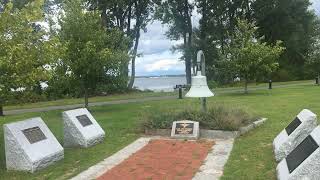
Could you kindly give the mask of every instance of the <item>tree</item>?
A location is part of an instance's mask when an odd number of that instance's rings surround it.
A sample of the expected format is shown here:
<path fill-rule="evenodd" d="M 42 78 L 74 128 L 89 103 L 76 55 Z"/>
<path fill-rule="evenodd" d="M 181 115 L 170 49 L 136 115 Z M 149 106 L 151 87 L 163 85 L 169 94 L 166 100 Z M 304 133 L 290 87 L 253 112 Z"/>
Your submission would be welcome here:
<path fill-rule="evenodd" d="M 152 0 L 91 0 L 91 9 L 99 9 L 101 12 L 101 18 L 103 23 L 106 28 L 116 28 L 123 32 L 123 35 L 131 40 L 128 46 L 128 54 L 130 55 L 131 63 L 131 74 L 130 79 L 128 83 L 128 87 L 130 90 L 133 86 L 135 78 L 135 62 L 137 55 L 140 37 L 140 31 L 142 30 L 146 31 L 147 23 L 151 20 L 150 16 L 154 10 L 154 4 Z M 129 73 L 128 68 L 128 63 L 123 65 L 123 69 L 122 71 L 124 75 L 128 76 Z"/>
<path fill-rule="evenodd" d="M 256 0 L 239 0 L 235 1 L 231 0 L 221 0 L 217 1 L 203 0 L 196 0 L 197 11 L 201 14 L 201 18 L 199 22 L 199 27 L 196 32 L 197 38 L 196 45 L 195 49 L 200 49 L 204 51 L 206 55 L 206 64 L 207 78 L 210 80 L 214 80 L 222 84 L 231 83 L 234 77 L 231 74 L 230 68 L 226 66 L 227 62 L 224 62 L 228 54 L 227 50 L 231 39 L 237 25 L 237 19 L 245 19 L 250 22 L 254 21 L 252 14 L 253 14 L 252 3 Z"/>
<path fill-rule="evenodd" d="M 33 1 L 34 0 L 0 0 L 0 8 L 1 6 L 5 7 L 10 1 L 12 4 L 12 8 L 15 9 L 15 8 L 20 9 L 24 8 L 26 4 L 27 4 Z"/>
<path fill-rule="evenodd" d="M 87 10 L 85 4 L 80 0 L 72 0 L 70 1 L 66 1 L 63 7 L 64 15 L 60 21 L 61 29 L 59 33 L 60 39 L 65 46 L 65 52 L 58 64 L 66 67 L 65 75 L 73 77 L 80 85 L 79 89 L 81 89 L 84 95 L 85 103 L 85 107 L 88 107 L 88 99 L 90 92 L 94 91 L 98 83 L 103 82 L 108 78 L 121 79 L 121 66 L 125 63 L 128 58 L 126 51 L 128 45 L 126 39 L 122 38 L 122 32 L 114 29 L 106 29 L 101 23 L 100 12 Z"/>
<path fill-rule="evenodd" d="M 187 0 L 171 0 L 163 1 L 159 0 L 157 3 L 156 13 L 155 14 L 155 18 L 160 20 L 163 24 L 167 24 L 169 26 L 169 30 L 165 33 L 167 37 L 172 40 L 178 40 L 183 39 L 183 49 L 184 55 L 183 59 L 185 60 L 185 67 L 187 84 L 191 84 L 191 77 L 192 55 L 193 57 L 192 50 L 192 43 L 193 31 L 191 19 L 192 13 L 194 7 L 194 3 L 191 3 Z"/>
<path fill-rule="evenodd" d="M 316 27 L 315 29 L 314 42 L 312 45 L 312 50 L 308 57 L 306 64 L 307 68 L 305 69 L 308 69 L 311 75 L 309 76 L 313 77 L 317 76 L 317 78 L 320 78 L 320 18 L 318 18 L 317 21 Z"/>
<path fill-rule="evenodd" d="M 255 80 L 259 78 L 267 76 L 272 72 L 278 67 L 278 60 L 284 48 L 280 46 L 280 40 L 273 46 L 261 42 L 261 39 L 256 39 L 255 36 L 256 27 L 251 23 L 244 20 L 238 20 L 238 24 L 229 50 L 230 54 L 230 62 L 236 72 L 244 79 L 245 85 L 245 93 L 248 93 L 247 85 L 249 80 Z"/>
<path fill-rule="evenodd" d="M 40 81 L 44 81 L 47 77 L 47 73 L 45 65 L 49 64 L 52 57 L 50 54 L 54 51 L 54 43 L 49 40 L 45 40 L 46 32 L 42 30 L 34 30 L 35 22 L 41 21 L 43 17 L 42 7 L 43 5 L 43 0 L 35 0 L 20 9 L 13 9 L 13 3 L 7 3 L 4 8 L 4 11 L 0 13 L 0 115 L 4 115 L 2 110 L 4 105 L 12 94 L 17 90 L 30 89 L 37 83 Z"/>
<path fill-rule="evenodd" d="M 315 13 L 310 8 L 311 4 L 309 0 L 267 0 L 269 1 L 261 0 L 256 0 L 253 5 L 254 13 L 254 17 L 259 28 L 258 31 L 259 37 L 264 37 L 264 41 L 270 44 L 275 44 L 277 40 L 281 40 L 286 48 L 281 57 L 280 69 L 287 71 L 291 75 L 291 79 L 304 79 L 306 71 L 303 69 L 308 58 L 312 50 L 312 45 L 314 42 L 315 23 L 316 17 Z"/>
<path fill-rule="evenodd" d="M 134 45 L 132 50 L 131 65 L 131 73 L 130 80 L 128 84 L 128 88 L 132 89 L 133 87 L 134 82 L 135 78 L 135 61 L 137 56 L 137 52 L 139 43 L 140 35 L 140 30 L 143 29 L 146 31 L 146 26 L 150 19 L 149 17 L 151 13 L 153 10 L 152 1 L 150 0 L 137 0 L 135 1 L 134 2 L 134 8 L 135 6 L 134 17 L 136 22 L 134 27 L 132 36 L 134 39 Z"/>

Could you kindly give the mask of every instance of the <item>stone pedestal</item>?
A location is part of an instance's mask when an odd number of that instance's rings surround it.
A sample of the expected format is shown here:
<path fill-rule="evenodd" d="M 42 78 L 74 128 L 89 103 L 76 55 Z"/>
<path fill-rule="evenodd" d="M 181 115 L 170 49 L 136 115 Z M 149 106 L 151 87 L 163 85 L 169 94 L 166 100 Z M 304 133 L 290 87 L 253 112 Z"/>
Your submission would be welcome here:
<path fill-rule="evenodd" d="M 318 126 L 312 131 L 310 135 L 305 138 L 291 153 L 278 164 L 277 169 L 277 174 L 278 180 L 316 180 L 320 179 L 320 147 L 319 149 L 320 143 L 320 127 Z"/>
<path fill-rule="evenodd" d="M 183 120 L 181 121 L 174 121 L 172 126 L 171 135 L 172 138 L 185 139 L 198 139 L 199 137 L 199 122 L 191 121 L 187 120 Z"/>
<path fill-rule="evenodd" d="M 317 125 L 317 119 L 316 115 L 309 110 L 305 109 L 304 108 L 297 116 L 284 130 L 282 130 L 280 134 L 274 139 L 273 144 L 274 152 L 276 161 L 280 161 L 284 158 L 299 144 L 306 138 Z"/>
<path fill-rule="evenodd" d="M 71 110 L 63 112 L 64 130 L 64 147 L 82 147 L 86 148 L 94 145 L 104 140 L 105 135 L 104 131 L 96 121 L 89 111 L 85 108 Z"/>
<path fill-rule="evenodd" d="M 64 151 L 62 147 L 46 125 L 41 118 L 38 117 L 27 120 L 3 125 L 4 131 L 6 166 L 8 170 L 14 170 L 34 172 L 35 171 L 46 167 L 61 159 L 63 159 L 64 155 Z"/>

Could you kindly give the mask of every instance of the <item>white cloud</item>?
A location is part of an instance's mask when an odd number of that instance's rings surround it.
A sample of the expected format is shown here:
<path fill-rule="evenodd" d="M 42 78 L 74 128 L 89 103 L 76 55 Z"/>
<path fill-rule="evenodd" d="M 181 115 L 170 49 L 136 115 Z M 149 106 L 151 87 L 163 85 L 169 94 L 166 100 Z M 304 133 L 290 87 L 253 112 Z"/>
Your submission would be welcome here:
<path fill-rule="evenodd" d="M 320 14 L 320 1 L 318 0 L 311 0 L 312 6 L 312 7 L 319 16 Z"/>
<path fill-rule="evenodd" d="M 166 75 L 179 74 L 183 74 L 185 73 L 184 69 L 185 67 L 184 62 L 179 59 L 182 55 L 179 53 L 171 53 L 170 49 L 165 51 L 160 53 L 150 54 L 145 55 L 141 57 L 137 58 L 136 65 L 136 72 L 137 76 L 156 75 Z"/>
<path fill-rule="evenodd" d="M 154 21 L 153 23 L 148 25 L 147 27 L 147 31 L 146 33 L 142 33 L 141 36 L 138 51 L 140 53 L 147 54 L 151 54 L 160 53 L 168 50 L 174 45 L 178 42 L 176 41 L 172 41 L 168 39 L 165 35 L 165 33 L 168 29 L 167 25 L 163 25 L 158 21 Z"/>
<path fill-rule="evenodd" d="M 137 58 L 136 67 L 136 71 L 138 76 L 153 75 L 161 75 L 168 74 L 166 75 L 179 74 L 185 74 L 185 69 L 184 63 L 179 59 L 182 55 L 178 52 L 172 54 L 170 50 L 174 45 L 182 44 L 184 40 L 173 41 L 169 40 L 165 35 L 168 29 L 168 25 L 164 25 L 159 21 L 155 21 L 147 26 L 147 32 L 141 34 L 140 43 L 139 42 L 138 52 L 144 55 L 141 57 Z M 194 27 L 198 27 L 201 16 L 196 9 L 192 12 L 192 16 L 191 20 Z"/>
<path fill-rule="evenodd" d="M 178 52 L 172 53 L 170 49 L 175 45 L 182 43 L 182 40 L 176 41 L 172 41 L 168 39 L 165 35 L 165 33 L 168 29 L 167 25 L 163 25 L 158 21 L 154 21 L 153 23 L 147 26 L 147 32 L 141 34 L 141 37 L 138 49 L 138 52 L 142 54 L 142 56 L 137 58 L 136 63 L 136 72 L 137 76 L 156 75 L 165 75 L 180 74 L 184 74 L 184 63 L 179 59 L 182 55 Z"/>
<path fill-rule="evenodd" d="M 175 59 L 161 59 L 163 60 L 159 60 L 155 62 L 148 64 L 147 63 L 144 67 L 147 72 L 157 71 L 161 70 L 163 71 L 167 71 L 173 68 L 178 65 L 183 65 L 183 64 Z"/>

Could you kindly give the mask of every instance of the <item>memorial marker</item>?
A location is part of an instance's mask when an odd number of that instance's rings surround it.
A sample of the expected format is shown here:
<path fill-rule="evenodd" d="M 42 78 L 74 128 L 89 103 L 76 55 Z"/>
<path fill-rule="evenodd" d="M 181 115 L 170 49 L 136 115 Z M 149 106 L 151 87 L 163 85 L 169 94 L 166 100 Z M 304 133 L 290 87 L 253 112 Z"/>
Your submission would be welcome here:
<path fill-rule="evenodd" d="M 63 148 L 40 117 L 27 120 L 11 123 L 3 125 L 4 131 L 5 146 L 6 166 L 8 170 L 14 170 L 34 172 L 35 171 L 46 167 L 63 158 L 64 156 L 64 152 Z"/>
<path fill-rule="evenodd" d="M 46 137 L 38 126 L 34 127 L 26 129 L 25 129 L 22 131 L 25 136 L 29 141 L 32 144 L 40 141 L 46 139 Z"/>
<path fill-rule="evenodd" d="M 82 126 L 85 127 L 92 124 L 92 123 L 86 114 L 78 116 L 76 116 L 76 117 Z"/>
<path fill-rule="evenodd" d="M 173 138 L 192 139 L 198 139 L 199 137 L 199 122 L 184 120 L 182 121 L 177 121 L 173 122 L 171 134 L 172 139 Z"/>
<path fill-rule="evenodd" d="M 277 167 L 277 174 L 278 180 L 289 180 L 312 179 L 320 179 L 320 147 L 319 149 L 320 143 L 320 126 L 318 126 L 293 150 L 289 153 L 287 157 L 280 162 Z"/>
<path fill-rule="evenodd" d="M 84 108 L 79 109 L 71 110 L 63 112 L 64 130 L 64 146 L 67 147 L 89 147 L 94 145 L 104 140 L 105 134 L 104 130 L 102 129 L 88 110 Z"/>
<path fill-rule="evenodd" d="M 280 161 L 284 158 L 306 138 L 317 125 L 317 119 L 316 115 L 309 110 L 305 109 L 300 112 L 290 124 L 274 139 L 273 143 L 273 147 L 276 161 Z"/>

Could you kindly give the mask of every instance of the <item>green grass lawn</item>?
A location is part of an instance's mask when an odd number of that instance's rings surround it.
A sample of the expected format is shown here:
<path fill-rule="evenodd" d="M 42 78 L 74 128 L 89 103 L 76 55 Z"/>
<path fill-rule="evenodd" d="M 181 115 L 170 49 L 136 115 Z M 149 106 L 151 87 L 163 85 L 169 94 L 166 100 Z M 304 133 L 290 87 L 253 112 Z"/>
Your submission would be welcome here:
<path fill-rule="evenodd" d="M 133 92 L 129 93 L 123 94 L 118 94 L 107 96 L 101 96 L 91 97 L 89 98 L 89 102 L 101 102 L 117 100 L 134 99 L 145 97 L 149 97 L 170 96 L 177 96 L 177 92 Z M 52 106 L 59 106 L 64 105 L 79 104 L 84 103 L 84 99 L 82 98 L 70 98 L 66 99 L 62 99 L 58 100 L 47 101 L 32 103 L 22 104 L 12 105 L 8 105 L 4 107 L 4 110 L 28 109 L 33 108 L 38 108 Z M 297 85 L 301 84 L 310 83 L 310 84 L 314 83 L 314 80 L 306 80 L 302 81 L 298 81 L 280 82 L 275 82 L 274 81 L 273 86 L 285 85 Z M 215 89 L 218 93 L 230 90 L 238 90 L 242 91 L 243 89 L 242 84 L 242 86 L 223 88 L 215 88 Z M 251 82 L 248 86 L 250 91 L 250 88 L 257 88 L 268 87 L 268 83 L 262 83 L 256 84 Z"/>
<path fill-rule="evenodd" d="M 169 92 L 130 92 L 132 93 L 118 94 L 106 96 L 102 96 L 90 97 L 89 99 L 89 103 L 96 102 L 101 102 L 117 100 L 134 99 L 145 97 L 153 97 L 164 96 L 168 96 L 176 94 L 177 93 Z M 32 103 L 22 104 L 12 105 L 8 105 L 4 107 L 4 110 L 26 109 L 33 108 L 38 108 L 52 106 L 70 105 L 73 104 L 80 104 L 84 103 L 84 98 L 69 98 L 67 99 L 63 99 L 57 100 L 47 101 Z"/>
<path fill-rule="evenodd" d="M 275 173 L 276 163 L 273 156 L 272 147 L 272 142 L 274 138 L 303 108 L 307 108 L 317 114 L 320 114 L 320 99 L 319 95 L 320 87 L 312 85 L 300 85 L 296 86 L 269 90 L 262 90 L 252 91 L 247 95 L 240 93 L 232 93 L 222 94 L 208 99 L 209 104 L 222 103 L 232 106 L 241 106 L 247 108 L 258 116 L 269 118 L 265 124 L 241 137 L 236 139 L 233 150 L 225 168 L 223 179 L 275 179 Z M 193 104 L 198 104 L 200 109 L 200 102 L 196 99 L 186 99 L 182 100 L 168 100 L 107 106 L 94 107 L 91 109 L 94 116 L 106 132 L 106 138 L 103 143 L 87 149 L 65 149 L 65 159 L 50 167 L 33 174 L 28 173 L 8 172 L 5 169 L 5 160 L 3 140 L 3 129 L 0 127 L 0 179 L 66 179 L 75 175 L 107 157 L 116 152 L 140 136 L 138 129 L 142 112 L 147 111 L 153 108 L 170 108 L 187 107 Z M 1 126 L 5 123 L 13 122 L 36 116 L 41 116 L 58 139 L 62 144 L 62 124 L 61 111 L 51 111 L 43 113 L 32 113 L 2 117 L 0 121 Z"/>

